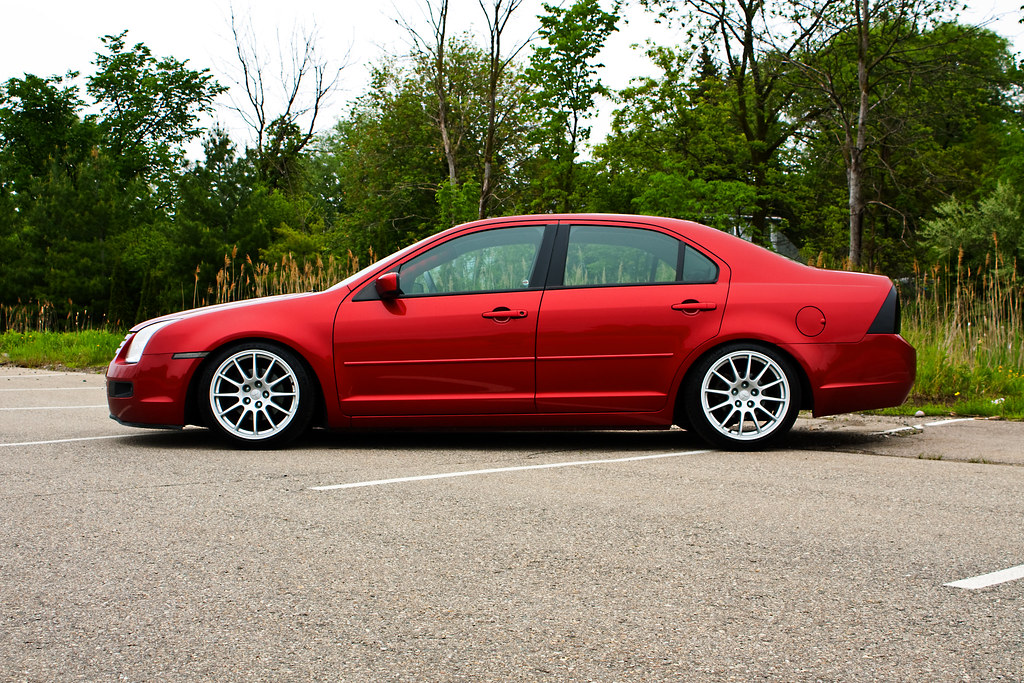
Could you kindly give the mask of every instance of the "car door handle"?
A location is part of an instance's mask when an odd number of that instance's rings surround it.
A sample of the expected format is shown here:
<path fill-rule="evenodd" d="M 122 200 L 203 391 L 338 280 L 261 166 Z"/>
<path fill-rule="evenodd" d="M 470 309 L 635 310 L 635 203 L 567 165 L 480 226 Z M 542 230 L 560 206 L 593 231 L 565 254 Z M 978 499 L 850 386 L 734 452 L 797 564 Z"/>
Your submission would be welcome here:
<path fill-rule="evenodd" d="M 482 317 L 489 319 L 502 320 L 506 320 L 514 318 L 524 318 L 528 316 L 528 312 L 522 309 L 516 310 L 512 310 L 505 308 L 496 308 L 498 309 L 482 313 Z"/>
<path fill-rule="evenodd" d="M 702 311 L 708 311 L 715 310 L 718 305 L 714 302 L 699 302 L 695 300 L 688 300 L 681 303 L 673 304 L 672 309 L 677 311 L 681 311 L 685 313 L 694 313 Z"/>

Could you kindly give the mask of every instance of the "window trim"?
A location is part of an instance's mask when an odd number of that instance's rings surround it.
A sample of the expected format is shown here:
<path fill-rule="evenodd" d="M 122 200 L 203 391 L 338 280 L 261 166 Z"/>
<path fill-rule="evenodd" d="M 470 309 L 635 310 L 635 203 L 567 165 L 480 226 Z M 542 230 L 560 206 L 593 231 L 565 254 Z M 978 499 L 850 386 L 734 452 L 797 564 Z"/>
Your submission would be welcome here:
<path fill-rule="evenodd" d="M 398 272 L 401 287 L 401 269 L 410 262 L 434 250 L 461 238 L 498 230 L 539 227 L 543 230 L 538 250 L 537 258 L 530 276 L 530 286 L 523 288 L 485 290 L 462 292 L 435 292 L 401 293 L 396 299 L 413 299 L 505 293 L 539 291 L 546 290 L 552 253 L 552 244 L 555 240 L 557 224 L 546 224 L 529 223 L 493 226 L 484 229 L 461 232 L 445 240 L 436 242 L 381 271 L 368 281 L 353 297 L 352 301 L 381 301 L 380 297 L 376 290 L 376 279 L 386 272 Z"/>
<path fill-rule="evenodd" d="M 676 285 L 702 285 L 717 284 L 721 278 L 722 266 L 718 261 L 679 235 L 649 226 L 610 224 L 564 223 L 558 226 L 547 279 L 549 289 L 563 290 L 620 287 L 642 287 Z M 570 230 L 574 228 L 596 227 L 609 229 L 642 230 L 658 233 L 676 240 L 679 244 L 676 263 L 677 280 L 667 282 L 616 283 L 584 285 L 568 285 L 564 284 L 568 253 Z M 691 249 L 705 258 L 715 266 L 716 272 L 715 278 L 709 281 L 688 283 L 681 280 L 684 270 L 686 249 Z"/>

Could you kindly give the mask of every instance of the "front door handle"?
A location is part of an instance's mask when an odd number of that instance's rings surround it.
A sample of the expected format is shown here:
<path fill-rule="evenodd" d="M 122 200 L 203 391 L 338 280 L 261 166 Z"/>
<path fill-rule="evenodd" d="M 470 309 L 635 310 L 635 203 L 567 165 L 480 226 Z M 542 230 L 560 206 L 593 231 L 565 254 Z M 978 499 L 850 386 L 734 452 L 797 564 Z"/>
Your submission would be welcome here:
<path fill-rule="evenodd" d="M 522 309 L 516 310 L 511 310 L 502 306 L 491 311 L 483 312 L 482 317 L 499 321 L 506 321 L 513 318 L 524 318 L 528 316 L 528 312 Z"/>
<path fill-rule="evenodd" d="M 672 309 L 677 311 L 681 311 L 685 313 L 696 313 L 702 311 L 708 311 L 715 310 L 718 305 L 714 302 L 701 302 L 694 300 L 688 300 L 681 303 L 673 304 Z"/>

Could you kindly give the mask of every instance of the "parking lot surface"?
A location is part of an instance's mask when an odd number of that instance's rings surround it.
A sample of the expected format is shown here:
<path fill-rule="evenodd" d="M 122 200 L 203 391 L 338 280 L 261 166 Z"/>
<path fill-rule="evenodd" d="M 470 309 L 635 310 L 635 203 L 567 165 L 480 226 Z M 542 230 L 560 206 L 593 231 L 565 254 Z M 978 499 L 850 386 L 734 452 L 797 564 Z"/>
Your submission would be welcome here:
<path fill-rule="evenodd" d="M 800 420 L 784 449 L 744 454 L 713 451 L 687 432 L 415 433 L 314 433 L 286 451 L 251 452 L 226 448 L 203 429 L 144 432 L 108 420 L 101 375 L 0 368 L 0 681 L 292 681 L 775 681 L 1022 681 L 1024 671 L 1024 424 L 999 421 L 849 416 Z"/>

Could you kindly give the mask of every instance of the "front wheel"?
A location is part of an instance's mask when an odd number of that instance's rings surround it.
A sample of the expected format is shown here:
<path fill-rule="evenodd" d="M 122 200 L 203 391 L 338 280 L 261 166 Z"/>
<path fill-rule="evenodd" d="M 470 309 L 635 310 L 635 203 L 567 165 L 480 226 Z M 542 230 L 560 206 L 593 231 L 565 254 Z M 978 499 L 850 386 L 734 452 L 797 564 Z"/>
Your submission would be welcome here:
<path fill-rule="evenodd" d="M 702 438 L 718 447 L 729 450 L 750 450 L 767 446 L 786 434 L 795 422 L 801 402 L 799 376 L 791 361 L 773 349 L 757 344 L 733 344 L 718 350 L 704 359 L 694 369 L 685 386 L 685 411 L 693 428 Z"/>
<path fill-rule="evenodd" d="M 314 393 L 307 373 L 302 363 L 292 352 L 273 344 L 258 342 L 247 342 L 226 349 L 214 357 L 204 372 L 200 400 L 206 424 L 232 442 L 246 447 L 271 448 L 283 445 L 305 432 L 311 418 Z"/>

